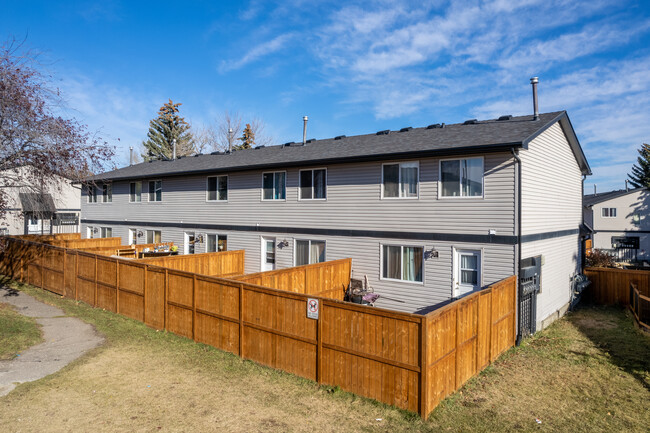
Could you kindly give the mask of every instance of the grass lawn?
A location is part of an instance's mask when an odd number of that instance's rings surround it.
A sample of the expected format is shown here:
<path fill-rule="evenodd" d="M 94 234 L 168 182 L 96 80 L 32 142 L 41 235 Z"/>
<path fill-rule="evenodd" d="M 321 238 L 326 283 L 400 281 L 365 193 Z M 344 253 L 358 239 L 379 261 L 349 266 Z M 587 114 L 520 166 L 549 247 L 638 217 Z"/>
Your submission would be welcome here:
<path fill-rule="evenodd" d="M 0 302 L 0 360 L 5 360 L 13 358 L 22 351 L 42 341 L 41 331 L 39 326 L 33 318 L 20 315 L 12 305 Z"/>
<path fill-rule="evenodd" d="M 23 285 L 22 290 L 92 324 L 105 335 L 108 342 L 55 374 L 35 382 L 21 385 L 0 401 L 0 431 L 247 431 L 363 431 L 478 432 L 527 431 L 586 432 L 637 431 L 646 433 L 650 421 L 650 337 L 635 329 L 629 314 L 620 309 L 584 308 L 562 320 L 505 354 L 494 364 L 445 401 L 423 422 L 418 416 L 388 406 L 240 359 L 235 356 L 166 332 L 158 332 L 132 320 Z"/>

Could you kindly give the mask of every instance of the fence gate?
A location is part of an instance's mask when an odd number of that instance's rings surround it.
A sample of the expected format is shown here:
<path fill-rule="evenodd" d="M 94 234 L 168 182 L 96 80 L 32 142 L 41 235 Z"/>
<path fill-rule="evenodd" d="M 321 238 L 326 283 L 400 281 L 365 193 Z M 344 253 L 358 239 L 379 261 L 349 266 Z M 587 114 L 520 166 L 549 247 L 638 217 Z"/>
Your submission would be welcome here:
<path fill-rule="evenodd" d="M 536 321 L 537 295 L 540 289 L 541 271 L 541 256 L 524 259 L 521 262 L 519 279 L 518 308 L 518 332 L 516 344 L 519 345 L 523 338 L 533 334 L 536 330 Z"/>

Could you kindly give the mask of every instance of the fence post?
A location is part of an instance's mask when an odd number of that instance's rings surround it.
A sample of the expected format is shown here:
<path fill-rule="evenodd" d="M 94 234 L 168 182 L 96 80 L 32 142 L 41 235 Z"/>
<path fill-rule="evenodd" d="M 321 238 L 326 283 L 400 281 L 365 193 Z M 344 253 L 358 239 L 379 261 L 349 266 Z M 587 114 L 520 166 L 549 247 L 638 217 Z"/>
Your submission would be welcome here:
<path fill-rule="evenodd" d="M 147 308 L 148 304 L 147 299 L 148 274 L 148 265 L 145 264 L 143 270 L 144 268 L 144 275 L 143 282 L 144 280 L 143 293 L 143 323 L 147 324 L 146 320 L 147 316 Z"/>
<path fill-rule="evenodd" d="M 458 372 L 459 368 L 459 329 L 460 325 L 459 314 L 459 306 L 457 303 L 455 306 L 456 329 L 455 338 L 455 367 L 454 375 L 455 377 L 455 389 L 458 389 L 459 385 L 459 376 Z"/>
<path fill-rule="evenodd" d="M 164 311 L 163 309 L 164 316 L 163 321 L 164 319 L 164 324 L 163 329 L 167 330 L 168 318 L 168 304 L 167 306 L 168 299 L 169 281 L 168 274 L 168 270 L 169 269 L 165 268 L 165 272 L 164 291 L 164 307 L 163 305 Z"/>
<path fill-rule="evenodd" d="M 244 360 L 244 324 L 243 320 L 244 302 L 244 294 L 243 283 L 240 283 L 239 286 L 239 356 Z"/>
<path fill-rule="evenodd" d="M 196 297 L 197 287 L 196 274 L 193 274 L 192 298 L 192 310 L 193 308 L 192 317 L 192 339 L 196 341 Z"/>
<path fill-rule="evenodd" d="M 316 363 L 316 379 L 317 383 L 322 384 L 322 366 L 323 364 L 322 359 L 323 355 L 322 342 L 323 339 L 322 332 L 323 325 L 322 325 L 324 309 L 325 306 L 322 299 L 318 302 L 320 302 L 320 310 L 319 315 L 317 321 L 317 329 L 316 336 L 317 340 Z"/>
<path fill-rule="evenodd" d="M 513 346 L 516 344 L 517 328 L 517 305 L 518 301 L 517 297 L 518 291 L 518 286 L 519 282 L 517 278 L 513 276 L 513 283 L 511 284 L 512 290 L 513 304 L 513 328 L 514 328 L 512 341 L 511 342 Z"/>
<path fill-rule="evenodd" d="M 93 306 L 96 307 L 97 305 L 97 298 L 98 286 L 97 282 L 98 276 L 98 257 L 99 256 L 95 255 L 95 262 L 94 283 L 94 297 Z"/>
<path fill-rule="evenodd" d="M 116 278 L 115 282 L 116 296 L 116 313 L 120 315 L 120 305 L 119 301 L 120 297 L 120 293 L 119 286 L 120 282 L 119 277 L 120 277 L 119 272 L 119 266 L 120 264 L 119 259 L 116 259 Z"/>
<path fill-rule="evenodd" d="M 427 338 L 428 334 L 428 328 L 427 326 L 428 320 L 426 315 L 420 319 L 420 340 L 419 338 L 420 359 L 419 363 L 420 365 L 420 391 L 419 396 L 420 400 L 419 405 L 421 417 L 426 420 L 427 416 L 428 402 L 428 358 Z"/>
<path fill-rule="evenodd" d="M 25 282 L 24 277 L 24 258 L 22 254 L 21 253 L 20 264 L 20 279 L 21 283 L 23 283 Z"/>
<path fill-rule="evenodd" d="M 43 258 L 43 254 L 44 250 L 42 247 L 38 249 L 40 249 L 39 260 L 40 272 L 41 276 L 41 280 L 40 287 L 44 289 L 44 273 Z"/>
<path fill-rule="evenodd" d="M 78 300 L 78 272 L 79 254 L 78 251 L 75 254 L 75 264 L 74 279 L 74 283 L 75 301 L 79 301 Z"/>

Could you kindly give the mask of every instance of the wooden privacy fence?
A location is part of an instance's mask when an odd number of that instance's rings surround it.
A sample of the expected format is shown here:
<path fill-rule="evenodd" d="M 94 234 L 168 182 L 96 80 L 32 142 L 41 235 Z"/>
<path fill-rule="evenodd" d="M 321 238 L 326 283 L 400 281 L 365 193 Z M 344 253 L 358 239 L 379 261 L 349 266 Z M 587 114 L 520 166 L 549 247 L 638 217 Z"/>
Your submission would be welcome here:
<path fill-rule="evenodd" d="M 145 249 L 148 248 L 152 250 L 157 247 L 173 246 L 174 242 L 166 242 L 164 243 L 138 244 L 132 245 L 104 246 L 98 246 L 78 248 L 79 250 L 108 256 L 115 255 L 126 257 L 136 258 L 137 253 L 141 252 Z M 118 254 L 118 251 L 125 251 L 127 250 L 133 250 L 133 254 L 126 255 L 122 254 Z"/>
<path fill-rule="evenodd" d="M 245 254 L 244 250 L 237 250 L 233 251 L 228 251 L 198 254 L 192 254 L 139 259 L 138 263 L 148 264 L 210 276 L 226 276 L 239 275 L 244 272 L 245 258 Z"/>
<path fill-rule="evenodd" d="M 231 278 L 239 281 L 288 291 L 334 299 L 343 300 L 345 292 L 350 282 L 352 260 L 349 258 L 307 265 L 237 276 Z"/>
<path fill-rule="evenodd" d="M 610 268 L 585 268 L 584 273 L 592 283 L 583 294 L 584 299 L 598 304 L 611 305 L 617 304 L 626 306 L 630 304 L 630 293 L 629 289 L 631 282 L 637 287 L 640 293 L 645 296 L 650 296 L 650 271 L 640 270 L 633 270 Z"/>
<path fill-rule="evenodd" d="M 46 242 L 50 245 L 73 249 L 81 248 L 98 247 L 114 247 L 120 246 L 122 241 L 120 237 L 112 237 L 108 238 L 102 238 L 80 239 L 61 240 L 57 239 Z"/>
<path fill-rule="evenodd" d="M 28 240 L 36 242 L 47 243 L 50 241 L 61 240 L 81 240 L 81 233 L 58 233 L 60 234 L 38 235 L 18 235 L 14 237 L 18 238 Z"/>
<path fill-rule="evenodd" d="M 13 272 L 17 278 L 50 291 L 128 316 L 159 329 L 164 329 L 236 354 L 244 358 L 325 384 L 338 385 L 343 389 L 427 416 L 443 398 L 455 390 L 505 350 L 514 345 L 516 284 L 514 276 L 452 303 L 425 316 L 398 312 L 270 288 L 237 280 L 218 278 L 121 259 L 16 240 L 11 240 L 2 261 L 4 270 Z M 318 319 L 307 318 L 308 299 L 319 300 Z"/>

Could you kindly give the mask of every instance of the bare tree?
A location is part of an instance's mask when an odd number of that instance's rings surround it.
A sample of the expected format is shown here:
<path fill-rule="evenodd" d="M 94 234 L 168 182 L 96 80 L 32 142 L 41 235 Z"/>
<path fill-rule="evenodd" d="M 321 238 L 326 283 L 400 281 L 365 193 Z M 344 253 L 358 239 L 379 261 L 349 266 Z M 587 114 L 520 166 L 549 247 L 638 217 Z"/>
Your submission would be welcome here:
<path fill-rule="evenodd" d="M 53 87 L 38 67 L 36 54 L 23 48 L 15 39 L 0 45 L 0 217 L 6 213 L 9 187 L 43 194 L 43 184 L 59 176 L 75 181 L 81 181 L 92 173 L 105 170 L 105 162 L 110 160 L 115 152 L 96 136 L 88 132 L 86 126 L 73 119 L 66 119 L 54 113 L 62 111 L 63 101 L 59 90 Z M 31 169 L 23 171 L 23 166 Z"/>
<path fill-rule="evenodd" d="M 216 151 L 226 151 L 232 148 L 237 148 L 241 143 L 240 139 L 243 134 L 245 123 L 239 112 L 226 110 L 222 114 L 217 117 L 215 121 L 202 127 L 193 127 L 193 133 L 195 138 L 197 149 L 204 153 L 209 150 Z M 273 138 L 265 134 L 265 122 L 259 118 L 254 118 L 250 123 L 251 129 L 255 137 L 255 144 L 267 146 L 273 143 Z"/>

